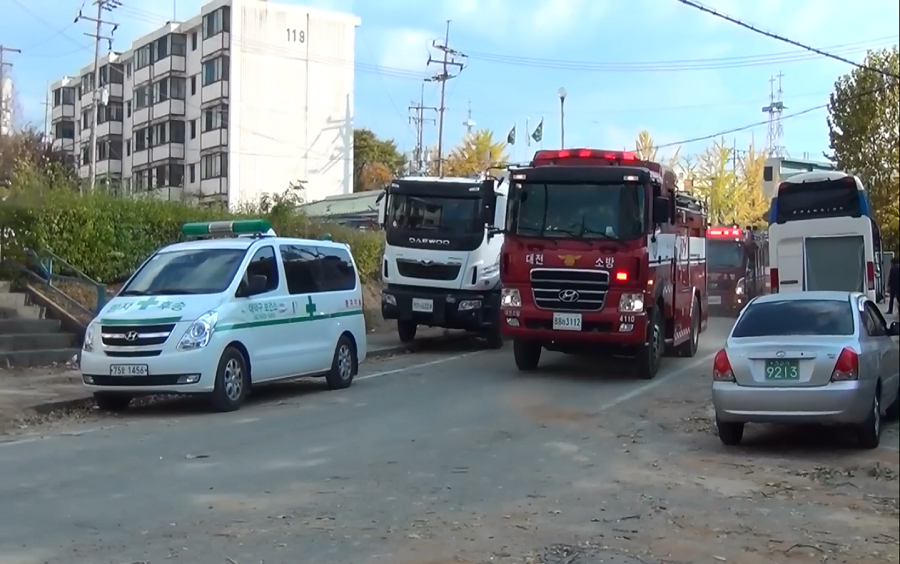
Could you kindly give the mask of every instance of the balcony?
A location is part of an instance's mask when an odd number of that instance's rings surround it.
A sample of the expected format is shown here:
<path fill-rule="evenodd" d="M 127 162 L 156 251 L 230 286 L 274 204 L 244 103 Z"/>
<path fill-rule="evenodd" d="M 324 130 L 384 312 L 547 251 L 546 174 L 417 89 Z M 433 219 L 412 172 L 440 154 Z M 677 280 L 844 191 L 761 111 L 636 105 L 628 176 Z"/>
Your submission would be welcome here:
<path fill-rule="evenodd" d="M 221 51 L 229 49 L 230 41 L 230 32 L 221 32 L 207 39 L 203 40 L 202 47 L 202 55 L 204 59 L 215 54 Z"/>
<path fill-rule="evenodd" d="M 103 86 L 108 89 L 110 97 L 115 98 L 121 99 L 124 94 L 124 85 L 117 83 L 110 83 Z"/>
<path fill-rule="evenodd" d="M 52 143 L 52 149 L 55 151 L 60 151 L 71 152 L 75 150 L 75 143 L 74 139 L 59 138 L 55 138 Z"/>
<path fill-rule="evenodd" d="M 150 107 L 147 107 L 135 110 L 134 110 L 132 114 L 132 120 L 133 128 L 137 128 L 141 124 L 148 122 L 150 119 Z"/>
<path fill-rule="evenodd" d="M 180 73 L 184 73 L 186 68 L 186 58 L 183 56 L 171 55 L 160 60 L 153 64 L 152 67 L 153 76 L 158 77 L 171 72 Z"/>
<path fill-rule="evenodd" d="M 165 160 L 180 160 L 184 159 L 185 149 L 184 144 L 178 143 L 167 143 L 152 148 L 150 151 L 150 162 L 154 163 Z"/>
<path fill-rule="evenodd" d="M 171 201 L 182 202 L 184 195 L 184 188 L 180 187 L 152 187 L 147 190 L 150 195 L 156 199 L 166 201 Z"/>
<path fill-rule="evenodd" d="M 153 65 L 149 65 L 142 68 L 133 71 L 133 85 L 140 85 L 149 81 L 151 77 L 151 69 Z"/>
<path fill-rule="evenodd" d="M 75 113 L 75 106 L 72 104 L 63 104 L 52 108 L 51 118 L 53 122 L 60 120 L 67 119 L 71 120 L 74 119 Z"/>
<path fill-rule="evenodd" d="M 81 109 L 83 110 L 92 105 L 93 99 L 94 91 L 90 90 L 85 90 L 81 96 L 80 101 Z"/>
<path fill-rule="evenodd" d="M 228 129 L 221 128 L 201 133 L 201 150 L 210 149 L 227 145 L 228 143 Z"/>
<path fill-rule="evenodd" d="M 202 87 L 201 96 L 201 104 L 212 102 L 229 96 L 229 81 L 221 80 Z"/>
<path fill-rule="evenodd" d="M 97 137 L 104 137 L 110 135 L 117 135 L 121 136 L 123 133 L 123 123 L 119 121 L 108 121 L 97 126 Z"/>
<path fill-rule="evenodd" d="M 134 151 L 131 156 L 132 160 L 131 166 L 134 168 L 146 165 L 149 161 L 151 151 L 147 149 L 144 150 Z"/>
<path fill-rule="evenodd" d="M 96 175 L 121 175 L 123 167 L 121 160 L 105 160 L 96 162 Z"/>
<path fill-rule="evenodd" d="M 185 115 L 185 104 L 184 100 L 171 99 L 155 104 L 152 108 L 152 119 L 156 120 L 157 119 L 169 116 L 174 116 L 181 117 Z"/>
<path fill-rule="evenodd" d="M 199 194 L 200 198 L 206 198 L 227 195 L 228 191 L 228 177 L 221 177 L 219 178 L 212 178 L 201 180 Z"/>

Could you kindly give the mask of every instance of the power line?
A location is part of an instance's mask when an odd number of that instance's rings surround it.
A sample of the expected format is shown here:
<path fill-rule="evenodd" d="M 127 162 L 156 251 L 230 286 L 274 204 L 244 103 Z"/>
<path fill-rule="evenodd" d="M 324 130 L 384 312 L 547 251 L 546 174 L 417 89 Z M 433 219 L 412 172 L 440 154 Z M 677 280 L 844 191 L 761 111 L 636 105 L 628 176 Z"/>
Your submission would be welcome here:
<path fill-rule="evenodd" d="M 465 65 L 463 63 L 456 61 L 456 57 L 465 58 L 466 55 L 449 47 L 449 40 L 450 20 L 447 20 L 444 44 L 439 44 L 436 40 L 432 42 L 432 46 L 442 52 L 443 56 L 441 61 L 434 61 L 429 54 L 427 64 L 437 63 L 441 63 L 441 72 L 438 74 L 426 80 L 430 82 L 439 82 L 441 86 L 440 91 L 440 105 L 438 109 L 438 140 L 437 145 L 438 175 L 443 177 L 443 130 L 444 116 L 446 109 L 445 105 L 446 97 L 446 85 L 447 81 L 457 77 L 463 69 Z M 449 74 L 449 67 L 456 67 L 459 71 L 456 76 Z"/>
<path fill-rule="evenodd" d="M 880 74 L 900 80 L 900 75 L 893 74 L 884 70 L 869 66 L 865 64 L 856 62 L 841 56 L 812 47 L 786 37 L 760 29 L 726 14 L 717 11 L 711 8 L 692 0 L 675 0 L 687 6 L 704 12 L 754 32 L 765 36 L 794 46 L 818 55 L 845 63 L 855 67 Z"/>
<path fill-rule="evenodd" d="M 425 123 L 432 124 L 436 123 L 433 118 L 426 118 L 424 114 L 426 110 L 433 111 L 438 111 L 438 108 L 424 105 L 424 94 L 425 86 L 423 82 L 421 87 L 420 102 L 409 105 L 409 110 L 414 112 L 414 116 L 410 116 L 409 121 L 415 125 L 416 133 L 416 143 L 414 151 L 414 161 L 417 174 L 425 171 L 424 154 L 424 127 Z"/>
<path fill-rule="evenodd" d="M 64 28 L 59 28 L 36 13 L 19 0 L 12 0 L 16 5 L 34 19 L 42 23 L 50 29 L 56 31 L 53 35 L 27 48 L 26 52 L 57 37 L 61 36 L 76 45 L 83 49 L 89 48 L 73 38 L 66 33 L 68 29 L 77 22 L 78 17 L 70 24 Z M 59 54 L 54 54 L 53 57 L 59 57 Z"/>
<path fill-rule="evenodd" d="M 590 72 L 631 73 L 660 72 L 680 72 L 754 67 L 808 61 L 819 57 L 815 54 L 793 51 L 750 56 L 697 59 L 663 60 L 638 62 L 594 61 L 584 61 L 523 57 L 483 52 L 469 51 L 469 59 L 492 63 L 527 67 Z M 849 54 L 863 53 L 874 47 L 892 46 L 900 35 L 892 35 L 859 42 L 836 45 L 829 48 L 834 51 Z"/>
<path fill-rule="evenodd" d="M 767 125 L 769 124 L 769 120 L 765 120 L 746 125 L 710 134 L 670 143 L 661 144 L 654 147 L 656 149 L 668 148 L 692 143 L 696 142 L 705 141 Z M 812 107 L 790 114 L 781 117 L 782 121 L 802 116 L 820 110 L 828 108 L 829 104 L 822 104 L 817 106 Z M 860 98 L 878 93 L 886 89 L 887 86 L 859 93 L 853 98 Z"/>

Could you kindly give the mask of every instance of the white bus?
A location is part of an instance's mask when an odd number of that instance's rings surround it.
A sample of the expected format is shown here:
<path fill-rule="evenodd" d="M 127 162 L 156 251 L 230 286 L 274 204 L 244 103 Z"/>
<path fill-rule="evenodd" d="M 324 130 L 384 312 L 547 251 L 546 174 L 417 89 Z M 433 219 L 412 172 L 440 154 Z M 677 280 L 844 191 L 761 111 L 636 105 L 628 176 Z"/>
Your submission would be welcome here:
<path fill-rule="evenodd" d="M 879 302 L 883 300 L 884 288 L 882 269 L 880 231 L 871 216 L 871 210 L 863 185 L 857 177 L 841 172 L 817 171 L 794 176 L 779 185 L 777 194 L 772 200 L 769 222 L 770 283 L 772 292 L 827 290 L 858 291 Z"/>

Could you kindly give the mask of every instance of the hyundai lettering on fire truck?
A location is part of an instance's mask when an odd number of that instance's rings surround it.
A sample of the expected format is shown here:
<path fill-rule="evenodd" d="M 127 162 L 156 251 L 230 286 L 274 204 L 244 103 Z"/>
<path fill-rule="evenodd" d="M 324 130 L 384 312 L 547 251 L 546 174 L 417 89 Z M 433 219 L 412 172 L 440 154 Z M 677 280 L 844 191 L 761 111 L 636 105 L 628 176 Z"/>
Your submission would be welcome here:
<path fill-rule="evenodd" d="M 712 227 L 707 230 L 707 261 L 709 301 L 710 309 L 714 314 L 718 311 L 729 312 L 739 311 L 750 299 L 766 293 L 767 277 L 765 269 L 768 265 L 768 249 L 766 233 L 753 229 L 743 229 L 736 227 Z"/>
<path fill-rule="evenodd" d="M 634 355 L 637 374 L 646 379 L 655 377 L 665 350 L 693 357 L 707 320 L 706 241 L 706 209 L 700 201 L 677 191 L 675 173 L 657 163 L 638 160 L 635 153 L 574 149 L 537 152 L 528 167 L 512 169 L 507 224 L 501 260 L 503 331 L 513 339 L 516 364 L 520 370 L 536 370 L 543 349 L 569 353 L 592 352 L 599 349 Z"/>

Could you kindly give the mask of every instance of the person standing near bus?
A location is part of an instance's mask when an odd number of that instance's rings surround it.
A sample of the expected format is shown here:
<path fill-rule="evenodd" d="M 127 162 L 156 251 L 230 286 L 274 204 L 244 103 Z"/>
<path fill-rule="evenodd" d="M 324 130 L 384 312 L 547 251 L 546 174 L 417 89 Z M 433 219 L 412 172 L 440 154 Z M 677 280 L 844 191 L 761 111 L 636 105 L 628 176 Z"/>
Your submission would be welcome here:
<path fill-rule="evenodd" d="M 898 299 L 898 294 L 900 294 L 900 259 L 896 257 L 892 258 L 888 281 L 889 291 L 888 315 L 893 313 L 894 304 Z M 898 309 L 900 309 L 900 304 L 898 304 Z"/>

